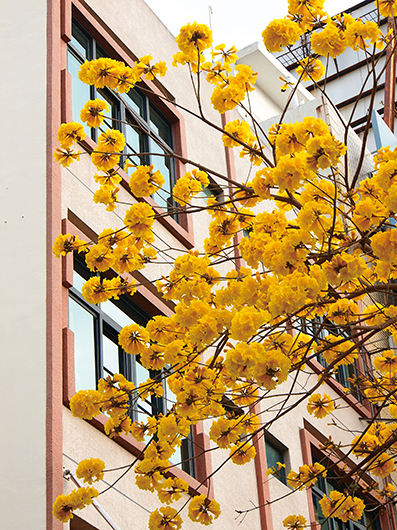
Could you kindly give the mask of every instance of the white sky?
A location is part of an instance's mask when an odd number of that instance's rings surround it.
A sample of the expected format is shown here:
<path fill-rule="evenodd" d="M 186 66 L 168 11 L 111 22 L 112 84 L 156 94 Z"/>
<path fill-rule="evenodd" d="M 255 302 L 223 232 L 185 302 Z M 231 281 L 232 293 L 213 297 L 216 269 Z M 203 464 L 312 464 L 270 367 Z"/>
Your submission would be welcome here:
<path fill-rule="evenodd" d="M 144 0 L 174 35 L 178 34 L 181 26 L 189 22 L 195 22 L 209 24 L 209 5 L 212 9 L 211 22 L 215 44 L 225 43 L 227 47 L 234 45 L 238 48 L 242 48 L 256 41 L 262 41 L 261 33 L 273 18 L 283 18 L 287 13 L 287 0 Z M 331 16 L 340 12 L 358 3 L 360 0 L 325 0 L 325 8 Z"/>

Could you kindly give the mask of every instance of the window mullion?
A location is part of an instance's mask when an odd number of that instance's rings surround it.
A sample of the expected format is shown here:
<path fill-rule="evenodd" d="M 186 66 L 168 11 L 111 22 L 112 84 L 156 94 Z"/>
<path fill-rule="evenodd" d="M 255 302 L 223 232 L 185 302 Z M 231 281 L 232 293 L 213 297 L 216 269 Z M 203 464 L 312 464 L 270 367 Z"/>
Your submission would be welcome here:
<path fill-rule="evenodd" d="M 137 372 L 136 367 L 137 361 L 135 357 L 135 355 L 133 361 L 132 359 L 130 364 L 131 372 L 131 380 L 134 384 L 137 389 L 138 384 L 137 383 Z M 137 406 L 137 390 L 135 393 L 135 390 L 133 395 L 132 402 L 132 406 L 131 415 L 133 420 L 137 420 L 137 410 L 136 412 Z"/>
<path fill-rule="evenodd" d="M 96 44 L 97 44 L 94 38 L 91 38 L 91 44 L 90 48 L 91 58 L 92 60 L 97 58 L 96 53 Z"/>
<path fill-rule="evenodd" d="M 103 318 L 101 312 L 99 311 L 97 322 L 95 337 L 96 347 L 96 377 L 98 382 L 104 376 L 103 371 Z"/>

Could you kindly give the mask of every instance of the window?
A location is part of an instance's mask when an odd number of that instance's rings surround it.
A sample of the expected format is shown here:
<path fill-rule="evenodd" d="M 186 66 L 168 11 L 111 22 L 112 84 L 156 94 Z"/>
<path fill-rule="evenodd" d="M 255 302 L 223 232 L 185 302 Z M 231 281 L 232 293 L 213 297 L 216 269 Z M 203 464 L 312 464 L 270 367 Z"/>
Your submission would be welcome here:
<path fill-rule="evenodd" d="M 268 468 L 274 468 L 276 471 L 278 468 L 278 463 L 286 465 L 288 449 L 269 433 L 266 433 L 265 438 L 266 460 Z M 286 475 L 287 475 L 285 467 L 281 467 L 273 476 L 277 478 L 285 484 L 287 484 Z"/>
<path fill-rule="evenodd" d="M 323 516 L 319 501 L 323 498 L 324 494 L 329 495 L 332 490 L 337 489 L 341 491 L 337 484 L 341 477 L 334 474 L 333 476 L 328 472 L 328 477 L 320 477 L 312 488 L 312 496 L 316 521 L 321 524 L 322 530 L 381 530 L 381 527 L 378 510 L 374 509 L 374 506 L 369 506 L 368 500 L 364 500 L 367 507 L 367 511 L 364 511 L 362 518 L 358 521 L 349 521 L 345 523 L 340 520 L 341 519 L 331 517 L 327 519 Z M 358 492 L 354 492 L 354 496 L 360 496 Z M 329 467 L 321 460 L 322 465 Z M 320 460 L 313 459 L 313 463 Z"/>
<path fill-rule="evenodd" d="M 175 182 L 175 167 L 173 158 L 166 155 L 173 151 L 173 143 L 172 124 L 153 103 L 141 89 L 135 87 L 125 94 L 116 94 L 107 89 L 97 89 L 81 82 L 78 77 L 79 68 L 84 61 L 109 56 L 104 50 L 77 21 L 73 21 L 72 28 L 72 39 L 68 45 L 68 70 L 72 77 L 72 109 L 73 121 L 80 121 L 80 112 L 87 100 L 98 98 L 106 101 L 110 109 L 104 123 L 106 127 L 119 129 L 124 135 L 126 139 L 126 146 L 120 163 L 123 167 L 127 160 L 136 165 L 153 165 L 155 170 L 159 170 L 165 179 L 165 183 L 162 191 L 156 193 L 153 197 L 159 206 L 166 210 L 171 211 L 175 206 L 170 196 L 171 191 Z M 98 129 L 91 129 L 85 126 L 86 134 L 96 141 L 98 136 Z M 138 153 L 150 153 L 142 156 Z M 130 173 L 134 170 L 129 168 Z"/>
<path fill-rule="evenodd" d="M 126 354 L 118 344 L 118 335 L 122 328 L 133 321 L 140 325 L 146 325 L 151 316 L 127 297 L 120 297 L 120 300 L 109 301 L 97 305 L 89 304 L 82 298 L 81 291 L 82 285 L 92 275 L 80 257 L 75 254 L 74 261 L 73 286 L 69 291 L 69 327 L 75 334 L 75 371 L 76 391 L 97 387 L 98 380 L 117 373 L 122 373 L 128 380 L 133 381 L 136 386 L 155 376 L 154 372 L 146 370 L 133 356 Z M 134 420 L 145 421 L 147 415 L 157 415 L 165 412 L 165 403 L 163 399 L 152 397 L 150 401 L 138 399 L 132 406 L 131 416 Z"/>
<path fill-rule="evenodd" d="M 302 320 L 302 332 L 305 333 L 314 338 L 317 343 L 328 335 L 331 334 L 343 338 L 349 339 L 350 335 L 349 331 L 338 327 L 328 320 L 322 317 L 318 317 L 311 320 Z M 354 378 L 358 377 L 358 370 L 356 361 L 352 364 L 339 366 L 333 376 L 343 387 L 350 388 L 352 393 L 357 400 L 361 401 L 361 396 L 356 387 L 352 387 L 349 378 Z M 328 365 L 323 356 L 319 354 L 316 359 L 322 366 L 327 367 Z"/>
<path fill-rule="evenodd" d="M 208 177 L 209 181 L 209 185 L 207 187 L 203 187 L 202 192 L 202 198 L 205 199 L 211 198 L 216 200 L 218 204 L 219 203 L 222 204 L 225 200 L 226 198 L 224 189 L 218 184 L 210 177 Z"/>
<path fill-rule="evenodd" d="M 76 253 L 74 258 L 73 286 L 69 290 L 69 328 L 73 331 L 75 338 L 75 391 L 96 388 L 99 380 L 115 373 L 122 373 L 128 380 L 133 381 L 136 387 L 148 379 L 156 376 L 158 372 L 145 369 L 134 355 L 126 354 L 118 343 L 118 336 L 121 329 L 132 321 L 142 326 L 146 325 L 151 315 L 145 311 L 128 296 L 121 296 L 119 300 L 112 300 L 96 305 L 87 303 L 81 295 L 82 284 L 92 276 L 83 259 Z M 174 401 L 172 392 L 164 388 L 164 397 L 160 398 L 153 396 L 144 400 L 137 396 L 131 405 L 131 420 L 146 421 L 147 416 L 155 416 L 166 413 L 167 408 L 171 408 Z M 181 444 L 180 451 L 175 453 L 171 461 L 194 477 L 193 444 L 191 433 Z"/>

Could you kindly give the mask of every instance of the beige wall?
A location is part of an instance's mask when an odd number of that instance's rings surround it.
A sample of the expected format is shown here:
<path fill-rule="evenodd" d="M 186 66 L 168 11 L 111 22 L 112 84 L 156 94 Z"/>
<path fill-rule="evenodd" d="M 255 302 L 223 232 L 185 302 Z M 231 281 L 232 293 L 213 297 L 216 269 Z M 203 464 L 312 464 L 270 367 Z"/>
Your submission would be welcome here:
<path fill-rule="evenodd" d="M 2 406 L 2 429 L 0 459 L 1 526 L 5 529 L 23 530 L 29 528 L 45 530 L 45 469 L 46 319 L 46 256 L 45 252 L 46 218 L 46 16 L 47 2 L 43 0 L 28 1 L 22 0 L 15 2 L 3 2 L 0 23 L 2 78 L 0 93 L 2 104 L 1 152 L 0 239 L 2 248 L 1 271 L 1 321 L 0 325 L 1 349 L 0 363 Z"/>

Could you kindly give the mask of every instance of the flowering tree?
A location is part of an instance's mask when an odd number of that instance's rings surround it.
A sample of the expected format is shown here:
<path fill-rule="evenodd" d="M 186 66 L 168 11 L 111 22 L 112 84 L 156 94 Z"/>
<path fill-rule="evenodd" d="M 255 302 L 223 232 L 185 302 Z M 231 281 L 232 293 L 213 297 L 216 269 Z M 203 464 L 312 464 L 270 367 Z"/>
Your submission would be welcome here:
<path fill-rule="evenodd" d="M 348 174 L 349 145 L 334 137 L 324 121 L 309 116 L 297 123 L 279 123 L 263 132 L 246 103 L 257 76 L 248 65 L 235 65 L 237 57 L 235 47 L 215 46 L 210 63 L 204 56 L 213 41 L 209 28 L 197 23 L 185 25 L 176 39 L 179 49 L 172 66 L 189 68 L 197 100 L 197 118 L 218 130 L 226 147 L 238 149 L 256 171 L 251 182 L 215 175 L 226 191 L 223 200 L 208 199 L 206 206 L 198 208 L 193 199 L 210 181 L 211 171 L 190 160 L 193 169 L 181 177 L 172 190 L 173 209 L 159 212 L 143 200 L 133 200 L 118 231 L 108 227 L 93 241 L 84 241 L 68 234 L 57 237 L 52 251 L 59 257 L 74 251 L 84 255 L 87 266 L 93 272 L 115 271 L 117 276 L 95 275 L 85 283 L 82 291 L 86 301 L 96 304 L 136 291 L 137 286 L 130 273 L 148 266 L 162 253 L 153 231 L 156 218 L 184 211 L 188 216 L 205 209 L 211 220 L 203 252 L 189 251 L 176 257 L 169 273 L 156 282 L 157 291 L 166 299 L 176 303 L 173 317 L 154 316 L 145 327 L 133 323 L 123 328 L 118 341 L 127 354 L 139 356 L 142 365 L 158 374 L 137 388 L 120 373 L 100 380 L 97 389 L 79 391 L 70 401 L 71 412 L 79 418 L 91 419 L 103 411 L 109 415 L 104 431 L 113 438 L 123 432 L 147 443 L 135 470 L 136 485 L 144 490 L 157 491 L 160 502 L 167 505 L 181 498 L 189 489 L 184 479 L 166 477 L 172 453 L 199 420 L 211 421 L 210 438 L 217 447 L 230 449 L 229 460 L 240 466 L 256 456 L 252 439 L 306 400 L 309 413 L 323 419 L 338 406 L 322 388 L 342 365 L 351 365 L 365 353 L 365 345 L 381 331 L 387 331 L 397 343 L 397 306 L 378 294 L 393 291 L 397 274 L 397 231 L 392 228 L 397 210 L 397 152 L 382 148 L 374 158 L 376 172 L 372 177 L 359 180 L 364 148 L 355 174 Z M 323 515 L 345 521 L 361 519 L 365 503 L 354 494 L 364 472 L 375 477 L 371 488 L 386 502 L 393 500 L 393 485 L 379 485 L 375 480 L 393 474 L 397 437 L 396 426 L 381 420 L 386 413 L 397 419 L 396 395 L 397 353 L 391 350 L 372 350 L 373 363 L 350 380 L 349 392 L 361 392 L 374 406 L 374 420 L 352 440 L 348 452 L 358 457 L 358 465 L 349 473 L 352 481 L 320 500 Z M 322 0 L 290 0 L 288 17 L 271 22 L 262 34 L 269 52 L 291 47 L 305 31 L 318 29 L 310 35 L 314 55 L 300 62 L 298 83 L 283 86 L 291 90 L 290 102 L 300 81 L 316 82 L 327 73 L 318 56 L 336 57 L 348 47 L 365 51 L 375 79 L 375 49 L 385 50 L 394 43 L 389 34 L 385 37 L 375 22 L 362 22 L 346 14 L 331 18 L 324 13 Z M 103 58 L 84 63 L 80 70 L 80 81 L 121 93 L 129 91 L 143 76 L 151 80 L 166 73 L 165 62 L 153 63 L 152 56 L 144 56 L 132 68 L 114 60 Z M 102 130 L 90 159 L 99 172 L 93 177 L 99 185 L 93 199 L 113 212 L 118 206 L 119 162 L 126 140 L 118 130 Z M 105 463 L 95 458 L 80 462 L 76 474 L 90 485 L 56 498 L 53 513 L 64 523 L 99 494 L 91 485 L 104 476 Z M 126 164 L 131 169 L 130 188 L 134 198 L 141 199 L 163 191 L 164 177 L 151 166 Z M 202 110 L 200 84 L 205 80 L 214 85 L 211 104 L 222 114 L 239 106 L 250 116 L 251 125 L 238 119 L 225 124 L 223 131 L 205 118 Z M 62 124 L 57 135 L 60 145 L 53 156 L 65 167 L 79 159 L 81 153 L 73 146 L 85 138 L 84 126 L 74 122 Z M 165 383 L 175 396 L 166 414 L 132 422 L 130 413 L 139 398 L 162 394 Z M 218 503 L 204 494 L 187 500 L 189 519 L 208 525 L 221 514 Z M 319 463 L 290 471 L 287 482 L 294 489 L 309 488 L 328 472 L 323 464 Z M 174 530 L 182 527 L 181 511 L 168 506 L 153 511 L 148 522 L 150 530 Z M 106 103 L 100 99 L 88 101 L 81 112 L 81 120 L 90 127 L 101 127 L 105 120 Z M 322 357 L 325 366 L 315 383 L 303 392 L 295 386 L 311 359 Z M 397 7 L 396 0 L 378 1 L 377 6 L 381 16 L 392 16 Z M 302 530 L 308 523 L 297 513 L 284 520 L 284 527 Z M 266 407 L 283 383 L 289 389 L 278 396 L 278 406 Z M 339 459 L 338 446 L 331 441 L 323 450 Z M 225 397 L 239 409 L 238 415 L 225 408 Z"/>

